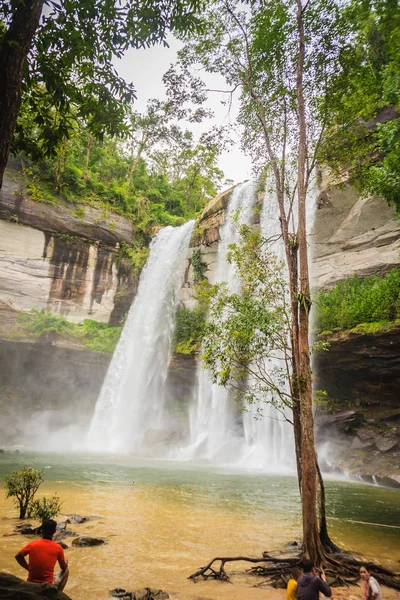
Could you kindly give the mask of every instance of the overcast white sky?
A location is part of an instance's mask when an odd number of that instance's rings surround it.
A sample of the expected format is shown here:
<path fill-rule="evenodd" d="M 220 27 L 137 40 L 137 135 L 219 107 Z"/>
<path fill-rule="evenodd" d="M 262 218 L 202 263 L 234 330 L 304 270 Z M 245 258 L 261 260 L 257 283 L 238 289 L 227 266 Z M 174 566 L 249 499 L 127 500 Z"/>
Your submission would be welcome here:
<path fill-rule="evenodd" d="M 153 98 L 165 99 L 165 92 L 162 77 L 169 67 L 176 59 L 176 53 L 181 44 L 178 40 L 170 37 L 168 41 L 170 46 L 169 48 L 158 46 L 143 50 L 129 50 L 122 60 L 115 61 L 115 65 L 120 75 L 128 81 L 133 83 L 137 91 L 136 109 L 140 111 L 145 110 L 148 99 Z M 219 164 L 227 179 L 232 179 L 236 184 L 251 177 L 251 161 L 240 149 L 239 140 L 236 136 L 237 141 L 233 147 L 222 155 Z M 209 129 L 213 125 L 228 125 L 234 122 L 237 106 L 233 105 L 229 116 L 227 112 L 227 107 L 221 104 L 221 100 L 226 100 L 226 95 L 216 93 L 211 95 L 208 106 L 215 112 L 215 119 L 205 121 L 200 125 L 183 122 L 181 125 L 190 129 L 198 134 Z M 211 80 L 207 77 L 207 85 L 213 88 L 221 89 L 225 88 L 223 79 L 216 76 Z"/>

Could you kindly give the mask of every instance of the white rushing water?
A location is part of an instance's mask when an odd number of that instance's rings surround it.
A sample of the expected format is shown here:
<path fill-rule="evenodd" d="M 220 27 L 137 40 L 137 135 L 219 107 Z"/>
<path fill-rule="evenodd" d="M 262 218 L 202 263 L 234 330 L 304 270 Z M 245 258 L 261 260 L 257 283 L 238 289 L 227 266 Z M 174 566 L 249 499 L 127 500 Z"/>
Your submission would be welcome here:
<path fill-rule="evenodd" d="M 200 458 L 220 462 L 236 463 L 240 458 L 240 448 L 242 444 L 242 436 L 240 420 L 229 397 L 228 391 L 223 387 L 212 383 L 209 375 L 200 362 L 197 371 L 197 393 L 190 409 L 190 438 L 188 446 L 182 450 L 177 456 L 187 460 Z M 239 288 L 240 284 L 237 278 L 234 266 L 227 261 L 227 256 L 230 245 L 239 241 L 239 231 L 234 219 L 239 210 L 239 222 L 247 224 L 251 223 L 253 215 L 253 208 L 256 197 L 256 182 L 250 181 L 236 187 L 232 194 L 226 214 L 226 220 L 220 231 L 220 237 L 215 278 L 211 283 L 217 283 L 226 282 L 230 291 L 234 292 Z"/>
<path fill-rule="evenodd" d="M 176 296 L 183 282 L 186 265 L 186 255 L 194 225 L 193 221 L 178 228 L 167 227 L 161 230 L 152 242 L 149 259 L 141 275 L 138 292 L 129 312 L 128 317 L 113 357 L 96 406 L 86 441 L 88 450 L 99 452 L 131 452 L 140 450 L 147 430 L 162 429 L 167 419 L 164 408 L 164 386 L 167 375 L 176 308 Z"/>
<path fill-rule="evenodd" d="M 241 463 L 256 468 L 264 468 L 270 471 L 281 471 L 294 469 L 294 439 L 292 425 L 286 420 L 285 416 L 291 417 L 289 408 L 279 412 L 269 401 L 271 395 L 267 395 L 266 402 L 251 404 L 243 415 L 243 426 L 245 441 L 242 452 Z M 278 203 L 275 191 L 266 189 L 260 223 L 261 233 L 265 239 L 272 240 L 268 247 L 268 251 L 274 253 L 280 261 L 285 261 L 285 250 L 281 234 Z M 265 368 L 271 372 L 276 368 L 281 368 L 281 361 L 277 358 L 270 358 Z"/>
<path fill-rule="evenodd" d="M 264 401 L 250 405 L 242 412 L 238 412 L 225 388 L 212 383 L 208 373 L 200 363 L 197 374 L 197 393 L 190 410 L 190 444 L 176 453 L 179 458 L 189 460 L 200 459 L 237 465 L 242 467 L 281 472 L 290 471 L 294 468 L 294 446 L 292 426 L 285 419 L 284 415 L 271 404 L 268 397 Z M 240 210 L 240 223 L 251 224 L 254 214 L 253 208 L 256 197 L 256 182 L 248 182 L 237 187 L 232 195 L 227 211 L 226 221 L 220 232 L 216 273 L 215 279 L 212 283 L 225 281 L 232 292 L 238 291 L 240 284 L 236 275 L 234 266 L 227 262 L 227 253 L 230 245 L 239 241 L 239 235 L 233 217 Z M 269 249 L 280 259 L 284 260 L 284 248 L 280 233 L 279 211 L 276 196 L 273 192 L 266 192 L 264 199 L 260 225 L 262 235 L 266 238 L 277 238 Z M 272 370 L 281 365 L 279 360 L 270 359 L 265 368 Z"/>

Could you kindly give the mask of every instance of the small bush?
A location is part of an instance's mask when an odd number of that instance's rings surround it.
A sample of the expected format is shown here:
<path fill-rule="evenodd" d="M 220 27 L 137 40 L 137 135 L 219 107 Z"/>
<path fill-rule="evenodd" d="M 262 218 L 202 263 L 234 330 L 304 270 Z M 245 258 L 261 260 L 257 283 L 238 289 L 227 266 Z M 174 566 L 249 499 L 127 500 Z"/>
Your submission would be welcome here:
<path fill-rule="evenodd" d="M 60 513 L 62 504 L 59 498 L 56 493 L 53 497 L 49 498 L 43 497 L 37 500 L 33 500 L 30 504 L 28 508 L 28 517 L 37 520 L 43 521 L 47 519 L 52 519 Z"/>
<path fill-rule="evenodd" d="M 21 471 L 12 471 L 9 475 L 5 476 L 6 494 L 7 498 L 11 497 L 14 498 L 14 503 L 19 510 L 19 518 L 24 519 L 27 515 L 30 506 L 39 487 L 44 480 L 43 477 L 43 471 L 39 471 L 29 467 L 25 466 Z"/>
<path fill-rule="evenodd" d="M 316 312 L 316 327 L 318 331 L 331 330 L 336 328 L 345 329 L 351 329 L 363 323 L 392 322 L 400 318 L 400 269 L 396 268 L 388 272 L 384 277 L 372 276 L 362 278 L 355 276 L 339 283 L 331 290 L 318 292 L 313 300 Z"/>
<path fill-rule="evenodd" d="M 184 306 L 180 307 L 176 314 L 175 327 L 173 341 L 173 349 L 177 352 L 183 354 L 191 354 L 200 346 L 203 335 L 206 322 L 206 307 L 201 304 L 192 310 Z"/>
<path fill-rule="evenodd" d="M 112 354 L 118 342 L 123 327 L 111 327 L 106 323 L 88 319 L 78 324 L 69 322 L 63 317 L 57 316 L 43 310 L 38 311 L 34 310 L 29 314 L 21 315 L 23 333 L 39 337 L 49 333 L 55 333 L 60 337 L 64 336 L 64 339 L 80 343 L 90 350 L 107 354 Z"/>

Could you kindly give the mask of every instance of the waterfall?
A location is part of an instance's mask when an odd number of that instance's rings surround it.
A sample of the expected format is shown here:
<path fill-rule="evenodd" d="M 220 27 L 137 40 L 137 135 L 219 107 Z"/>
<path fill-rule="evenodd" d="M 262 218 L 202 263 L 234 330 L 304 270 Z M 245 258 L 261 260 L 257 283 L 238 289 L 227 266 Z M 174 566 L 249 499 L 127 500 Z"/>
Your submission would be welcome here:
<path fill-rule="evenodd" d="M 279 412 L 266 398 L 267 402 L 251 404 L 243 416 L 244 443 L 240 463 L 250 467 L 267 469 L 271 471 L 290 469 L 294 468 L 294 438 L 292 425 L 285 420 L 285 416 L 291 417 L 289 408 Z M 264 238 L 275 240 L 269 244 L 269 251 L 275 254 L 280 261 L 285 261 L 285 250 L 282 238 L 279 217 L 279 209 L 276 194 L 273 190 L 267 189 L 265 193 L 260 223 L 261 233 Z M 281 367 L 278 358 L 269 358 L 266 368 L 271 372 L 276 367 Z"/>
<path fill-rule="evenodd" d="M 285 419 L 283 414 L 267 401 L 249 405 L 243 413 L 238 413 L 229 397 L 229 392 L 224 387 L 213 384 L 207 371 L 199 363 L 197 377 L 197 394 L 190 410 L 190 444 L 179 452 L 176 457 L 188 460 L 195 459 L 203 459 L 246 467 L 280 472 L 294 468 L 294 444 L 292 427 Z M 248 224 L 252 223 L 254 201 L 256 196 L 256 182 L 248 182 L 234 189 L 226 214 L 226 221 L 220 231 L 220 238 L 215 279 L 212 283 L 225 281 L 232 292 L 238 291 L 240 284 L 237 278 L 234 265 L 227 262 L 228 245 L 239 242 L 237 227 L 232 218 L 236 212 L 240 210 L 240 222 Z M 280 234 L 279 210 L 275 194 L 268 191 L 265 195 L 260 225 L 262 234 L 265 238 L 276 237 L 277 241 L 270 248 L 280 259 L 284 260 L 284 247 Z M 274 369 L 279 360 L 269 359 L 268 369 Z"/>
<path fill-rule="evenodd" d="M 181 458 L 188 459 L 202 458 L 222 462 L 235 462 L 239 459 L 242 434 L 240 420 L 235 412 L 227 390 L 223 387 L 212 383 L 209 375 L 200 362 L 197 371 L 197 392 L 195 400 L 190 409 L 190 444 L 177 455 Z M 250 181 L 236 187 L 232 194 L 226 213 L 226 220 L 220 231 L 220 237 L 215 278 L 211 283 L 227 282 L 229 289 L 233 292 L 239 288 L 239 283 L 236 276 L 235 267 L 227 261 L 227 254 L 230 245 L 239 241 L 239 235 L 234 217 L 239 211 L 241 223 L 251 223 L 253 215 L 253 208 L 256 195 L 256 182 Z"/>
<path fill-rule="evenodd" d="M 170 357 L 170 352 L 176 306 L 176 295 L 183 282 L 186 265 L 186 256 L 194 223 L 192 221 L 178 228 L 167 227 L 161 230 L 151 244 L 149 259 L 141 275 L 138 292 L 130 310 L 117 347 L 114 354 L 96 406 L 86 441 L 88 449 L 98 452 L 123 452 L 140 451 L 146 432 L 152 429 L 162 429 L 167 426 L 168 418 L 164 404 L 164 388 Z"/>

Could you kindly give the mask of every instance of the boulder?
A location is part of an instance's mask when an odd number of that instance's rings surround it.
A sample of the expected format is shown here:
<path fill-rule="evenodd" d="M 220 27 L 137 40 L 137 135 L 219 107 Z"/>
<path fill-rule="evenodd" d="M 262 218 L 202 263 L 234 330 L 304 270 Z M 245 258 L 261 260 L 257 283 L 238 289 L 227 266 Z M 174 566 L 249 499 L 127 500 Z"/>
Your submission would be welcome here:
<path fill-rule="evenodd" d="M 78 514 L 67 514 L 63 516 L 65 516 L 67 517 L 67 521 L 72 524 L 80 524 L 87 521 L 87 517 L 83 517 Z"/>
<path fill-rule="evenodd" d="M 39 600 L 43 599 L 52 600 L 72 600 L 64 593 L 59 591 L 54 585 L 48 584 L 31 583 L 23 580 L 8 573 L 0 572 L 0 599 L 9 600 Z"/>
<path fill-rule="evenodd" d="M 118 588 L 114 589 L 109 592 L 112 597 L 117 598 L 121 600 L 168 600 L 169 598 L 168 593 L 160 589 L 154 589 L 146 587 L 137 590 L 133 592 L 130 592 L 122 588 Z"/>
<path fill-rule="evenodd" d="M 353 427 L 357 420 L 357 415 L 355 410 L 352 409 L 350 410 L 321 415 L 318 420 L 318 427 L 322 429 L 326 428 L 330 429 L 333 425 L 339 432 L 347 432 Z"/>
<path fill-rule="evenodd" d="M 370 447 L 373 445 L 373 441 L 370 437 L 370 439 L 363 440 L 359 439 L 361 438 L 355 437 L 350 447 L 350 450 L 356 450 L 365 448 Z"/>
<path fill-rule="evenodd" d="M 99 546 L 106 543 L 106 540 L 105 540 L 101 538 L 96 538 L 88 536 L 82 536 L 75 538 L 72 542 L 72 546 L 79 547 Z"/>
<path fill-rule="evenodd" d="M 110 595 L 114 598 L 117 598 L 121 600 L 135 600 L 135 598 L 132 592 L 129 592 L 122 588 L 117 588 L 109 591 Z"/>
<path fill-rule="evenodd" d="M 140 589 L 135 591 L 134 596 L 136 600 L 165 600 L 169 599 L 169 594 L 159 589 L 143 588 Z"/>
<path fill-rule="evenodd" d="M 377 436 L 375 439 L 375 444 L 378 449 L 382 452 L 386 452 L 392 449 L 397 445 L 398 441 L 399 440 L 383 436 Z"/>
<path fill-rule="evenodd" d="M 364 427 L 358 429 L 357 434 L 359 438 L 363 441 L 370 441 L 373 443 L 375 437 L 377 433 L 375 430 Z"/>
<path fill-rule="evenodd" d="M 36 527 L 29 523 L 21 523 L 23 524 L 18 524 L 14 526 L 14 530 L 18 533 L 22 534 L 23 535 L 37 535 L 39 532 L 40 526 Z"/>

